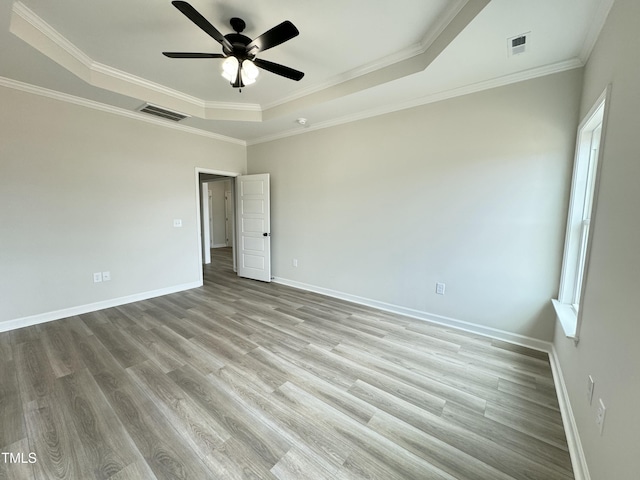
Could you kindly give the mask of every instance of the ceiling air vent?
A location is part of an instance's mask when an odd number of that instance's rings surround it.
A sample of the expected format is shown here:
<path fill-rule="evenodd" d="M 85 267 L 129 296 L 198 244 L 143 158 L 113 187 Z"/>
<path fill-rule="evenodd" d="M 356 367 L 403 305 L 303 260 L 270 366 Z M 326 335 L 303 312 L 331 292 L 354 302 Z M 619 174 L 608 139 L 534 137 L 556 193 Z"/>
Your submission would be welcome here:
<path fill-rule="evenodd" d="M 138 111 L 152 115 L 171 120 L 177 122 L 189 117 L 186 115 L 165 109 L 151 104 L 147 103 L 139 108 Z"/>
<path fill-rule="evenodd" d="M 519 55 L 525 53 L 529 49 L 530 45 L 530 32 L 507 39 L 508 43 L 508 56 Z"/>

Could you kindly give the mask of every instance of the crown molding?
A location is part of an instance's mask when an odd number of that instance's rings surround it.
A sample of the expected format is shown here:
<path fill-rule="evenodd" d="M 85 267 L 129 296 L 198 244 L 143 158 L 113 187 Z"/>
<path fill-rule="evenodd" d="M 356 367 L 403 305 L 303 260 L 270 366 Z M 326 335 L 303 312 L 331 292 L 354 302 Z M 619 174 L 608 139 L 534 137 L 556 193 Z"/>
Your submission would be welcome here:
<path fill-rule="evenodd" d="M 584 63 L 578 58 L 568 60 L 532 69 L 461 87 L 416 98 L 412 100 L 363 111 L 353 115 L 349 115 L 312 125 L 305 126 L 304 130 L 297 128 L 276 134 L 264 136 L 251 140 L 247 140 L 247 145 L 250 146 L 298 135 L 378 116 L 449 99 L 524 81 L 548 75 L 583 67 Z"/>
<path fill-rule="evenodd" d="M 381 58 L 356 68 L 332 77 L 323 82 L 308 87 L 288 96 L 273 102 L 263 105 L 263 110 L 268 110 L 279 106 L 336 86 L 340 84 L 359 77 L 412 58 L 424 53 L 437 37 L 449 24 L 462 9 L 469 0 L 456 0 L 449 3 L 443 15 L 441 15 L 437 22 L 427 33 L 420 42 L 406 48 L 401 51 Z"/>
<path fill-rule="evenodd" d="M 420 44 L 416 44 L 407 48 L 400 52 L 395 53 L 346 72 L 336 75 L 324 81 L 299 90 L 294 93 L 283 98 L 263 105 L 263 110 L 269 110 L 296 101 L 300 99 L 337 86 L 341 84 L 381 69 L 412 58 L 424 52 L 424 47 Z"/>
<path fill-rule="evenodd" d="M 94 63 L 92 59 L 38 16 L 21 2 L 15 1 L 12 10 L 13 15 L 10 24 L 10 31 L 15 34 L 14 29 L 14 23 L 18 20 L 22 20 L 26 22 L 44 36 L 49 39 L 57 46 L 87 68 L 91 68 L 92 64 Z"/>
<path fill-rule="evenodd" d="M 307 105 L 312 105 L 353 93 L 424 70 L 430 63 L 491 0 L 453 0 L 448 6 L 435 25 L 429 29 L 421 42 L 401 51 L 334 77 L 325 82 L 303 90 L 269 105 L 248 104 L 206 101 L 148 80 L 95 61 L 53 28 L 20 1 L 14 2 L 10 28 L 11 32 L 36 49 L 89 84 L 104 89 L 165 107 L 192 116 L 205 119 L 259 122 L 280 116 Z"/>
<path fill-rule="evenodd" d="M 331 101 L 375 87 L 425 70 L 444 50 L 480 13 L 492 0 L 462 0 L 462 6 L 448 12 L 448 16 L 442 20 L 433 33 L 424 39 L 428 43 L 421 53 L 349 79 L 329 87 L 273 107 L 263 110 L 263 119 L 269 120 L 296 112 L 309 107 Z"/>
<path fill-rule="evenodd" d="M 93 84 L 99 83 L 96 75 L 102 75 L 109 78 L 139 87 L 151 90 L 164 95 L 171 96 L 185 103 L 190 104 L 199 109 L 205 109 L 205 102 L 196 97 L 188 95 L 184 93 L 134 75 L 98 62 L 93 61 L 90 68 L 92 74 Z"/>
<path fill-rule="evenodd" d="M 22 3 L 18 1 L 13 4 L 13 11 L 9 31 L 75 75 L 91 85 L 109 90 L 113 92 L 140 99 L 148 102 L 160 104 L 164 107 L 204 119 L 233 120 L 256 122 L 262 121 L 262 110 L 260 105 L 206 101 L 101 63 L 95 61 L 57 31 Z"/>
<path fill-rule="evenodd" d="M 217 140 L 244 146 L 246 146 L 246 142 L 243 140 L 207 131 L 154 117 L 136 111 L 132 111 L 71 95 L 22 82 L 4 77 L 0 77 L 0 87 L 8 88 L 76 105 L 97 110 L 164 127 Z"/>
<path fill-rule="evenodd" d="M 451 2 L 439 20 L 427 33 L 420 43 L 406 49 L 335 77 L 326 82 L 303 90 L 280 101 L 269 104 L 264 110 L 260 105 L 206 101 L 103 64 L 93 60 L 19 1 L 14 2 L 10 28 L 11 32 L 89 84 L 200 118 L 213 120 L 260 121 L 280 116 L 307 104 L 311 105 L 359 91 L 389 81 L 389 70 L 399 69 L 398 78 L 424 69 L 491 0 L 456 0 Z M 0 78 L 0 85 L 9 87 L 160 125 L 242 145 L 253 145 L 381 115 L 542 76 L 584 66 L 615 0 L 601 0 L 578 58 L 478 83 L 364 111 L 316 124 L 246 141 L 183 125 L 167 122 L 146 115 L 7 79 Z"/>
<path fill-rule="evenodd" d="M 408 101 L 376 108 L 313 125 L 306 126 L 303 130 L 299 128 L 250 140 L 244 140 L 227 136 L 153 117 L 134 111 L 128 110 L 18 81 L 0 76 L 0 86 L 81 106 L 189 133 L 243 146 L 251 146 L 357 121 L 436 102 L 528 80 L 552 74 L 583 67 L 584 63 L 578 57 L 570 60 L 504 76 L 494 79 L 413 99 Z"/>
<path fill-rule="evenodd" d="M 615 0 L 601 0 L 601 1 L 595 14 L 582 46 L 579 56 L 580 60 L 585 64 L 589 58 L 604 25 Z"/>

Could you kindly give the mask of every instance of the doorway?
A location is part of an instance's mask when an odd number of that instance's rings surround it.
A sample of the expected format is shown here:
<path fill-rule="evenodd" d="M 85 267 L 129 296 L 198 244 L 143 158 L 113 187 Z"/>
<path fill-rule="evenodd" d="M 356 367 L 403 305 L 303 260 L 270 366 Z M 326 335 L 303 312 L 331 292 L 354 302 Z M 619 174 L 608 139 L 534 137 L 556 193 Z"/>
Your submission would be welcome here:
<path fill-rule="evenodd" d="M 232 250 L 233 264 L 233 270 L 236 271 L 236 253 L 235 234 L 228 237 L 227 228 L 233 233 L 235 229 L 235 178 L 240 174 L 235 172 L 227 172 L 201 168 L 196 168 L 196 179 L 198 231 L 198 246 L 200 261 L 200 265 L 211 263 L 211 247 L 227 247 L 227 237 Z M 219 191 L 221 195 L 216 202 L 215 193 Z M 202 268 L 199 268 L 200 281 L 202 284 Z M 228 211 L 232 214 L 226 217 Z"/>
<path fill-rule="evenodd" d="M 226 226 L 226 231 L 231 231 L 230 239 L 233 264 L 233 271 L 242 277 L 268 282 L 272 281 L 271 272 L 270 192 L 270 174 L 241 175 L 237 173 L 214 171 L 196 167 L 198 249 L 201 265 L 211 262 L 211 233 L 209 209 L 209 183 L 230 180 L 224 188 L 226 195 L 223 211 L 235 213 Z M 200 285 L 203 281 L 203 272 L 201 267 L 199 273 Z"/>

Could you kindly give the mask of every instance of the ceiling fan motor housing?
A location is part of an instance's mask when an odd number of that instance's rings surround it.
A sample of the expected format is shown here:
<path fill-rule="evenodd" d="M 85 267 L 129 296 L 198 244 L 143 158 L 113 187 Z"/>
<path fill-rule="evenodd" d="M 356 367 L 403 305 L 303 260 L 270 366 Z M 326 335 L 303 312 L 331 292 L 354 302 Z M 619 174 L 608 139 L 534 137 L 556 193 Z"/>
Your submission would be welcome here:
<path fill-rule="evenodd" d="M 240 60 L 251 59 L 255 58 L 255 53 L 251 53 L 247 51 L 247 45 L 253 40 L 248 37 L 239 33 L 231 33 L 224 36 L 232 45 L 233 49 L 231 50 L 223 46 L 223 50 L 224 54 L 228 55 L 232 55 Z"/>

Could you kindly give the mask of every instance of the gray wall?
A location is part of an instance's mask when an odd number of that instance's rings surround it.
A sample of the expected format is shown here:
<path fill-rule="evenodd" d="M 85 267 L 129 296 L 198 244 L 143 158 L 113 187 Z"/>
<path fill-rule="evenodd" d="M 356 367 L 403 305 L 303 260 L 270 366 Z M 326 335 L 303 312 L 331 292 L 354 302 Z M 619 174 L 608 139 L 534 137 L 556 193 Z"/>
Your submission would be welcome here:
<path fill-rule="evenodd" d="M 198 233 L 196 215 L 196 188 L 195 167 L 241 172 L 246 169 L 246 150 L 244 146 L 170 129 L 115 115 L 6 88 L 0 88 L 0 207 L 0 322 L 26 317 L 197 282 L 200 274 Z M 111 271 L 111 282 L 93 284 L 92 272 Z M 183 228 L 173 228 L 172 221 L 182 218 Z"/>
<path fill-rule="evenodd" d="M 212 216 L 213 220 L 212 224 L 213 234 L 211 241 L 213 247 L 215 248 L 226 245 L 226 229 L 225 198 L 225 191 L 231 191 L 231 185 L 230 180 L 221 181 L 210 182 L 209 187 L 212 197 Z"/>
<path fill-rule="evenodd" d="M 248 173 L 270 172 L 272 181 L 272 220 L 273 274 L 279 278 L 540 339 L 552 340 L 555 317 L 549 300 L 557 294 L 582 74 L 582 70 L 574 70 L 344 125 L 248 147 Z M 446 296 L 435 295 L 435 282 L 446 282 Z M 292 266 L 292 258 L 298 258 L 298 268 Z"/>
<path fill-rule="evenodd" d="M 556 328 L 555 346 L 558 354 L 592 479 L 636 480 L 640 477 L 640 353 L 638 343 L 640 339 L 640 217 L 637 210 L 640 205 L 640 142 L 640 66 L 638 26 L 640 3 L 635 0 L 616 0 L 608 19 L 585 69 L 584 88 L 581 111 L 584 116 L 608 84 L 612 84 L 608 124 L 604 140 L 600 185 L 589 268 L 586 282 L 580 343 L 576 346 L 565 338 L 560 327 Z M 599 434 L 596 425 L 596 406 L 599 398 L 603 399 L 607 409 L 603 435 Z M 591 373 L 595 383 L 593 406 L 589 406 L 586 397 L 587 377 Z"/>

